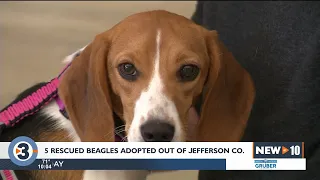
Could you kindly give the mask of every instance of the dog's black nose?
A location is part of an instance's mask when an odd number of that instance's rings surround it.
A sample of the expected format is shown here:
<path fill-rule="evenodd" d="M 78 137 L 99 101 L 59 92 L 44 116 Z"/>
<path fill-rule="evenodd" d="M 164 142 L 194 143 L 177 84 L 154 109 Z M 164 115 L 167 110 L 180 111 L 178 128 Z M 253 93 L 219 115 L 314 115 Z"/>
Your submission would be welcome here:
<path fill-rule="evenodd" d="M 172 141 L 175 131 L 175 130 L 174 126 L 168 123 L 159 121 L 160 120 L 152 120 L 148 121 L 140 127 L 140 130 L 143 138 L 145 142 L 168 142 Z"/>

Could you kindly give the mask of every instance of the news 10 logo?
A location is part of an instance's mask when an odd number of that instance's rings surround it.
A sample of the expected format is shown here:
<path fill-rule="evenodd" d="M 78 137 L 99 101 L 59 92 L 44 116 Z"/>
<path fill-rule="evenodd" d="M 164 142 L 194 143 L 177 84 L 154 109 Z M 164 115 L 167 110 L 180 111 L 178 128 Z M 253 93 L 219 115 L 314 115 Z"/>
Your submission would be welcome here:
<path fill-rule="evenodd" d="M 11 161 L 15 164 L 19 166 L 27 166 L 31 164 L 36 160 L 38 152 L 38 149 L 36 143 L 30 138 L 25 136 L 21 136 L 16 138 L 10 143 L 8 150 L 8 154 Z"/>
<path fill-rule="evenodd" d="M 253 154 L 253 158 L 300 158 L 304 158 L 304 143 L 302 142 L 256 142 L 258 143 L 254 143 Z"/>

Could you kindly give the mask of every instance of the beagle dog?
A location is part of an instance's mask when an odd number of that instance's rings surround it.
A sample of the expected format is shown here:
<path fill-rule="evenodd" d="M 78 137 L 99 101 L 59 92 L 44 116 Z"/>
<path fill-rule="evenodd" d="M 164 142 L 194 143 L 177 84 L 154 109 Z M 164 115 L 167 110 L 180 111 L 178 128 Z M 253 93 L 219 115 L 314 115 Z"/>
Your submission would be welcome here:
<path fill-rule="evenodd" d="M 5 130 L 0 137 L 0 141 L 10 141 L 16 137 L 23 135 L 31 137 L 36 141 L 53 141 L 114 142 L 117 131 L 115 123 L 120 120 L 123 124 L 126 140 L 130 142 L 139 142 L 218 141 L 239 141 L 245 129 L 255 96 L 254 85 L 249 74 L 240 65 L 219 39 L 217 32 L 208 30 L 179 15 L 161 10 L 156 10 L 131 15 L 110 29 L 96 36 L 92 42 L 77 52 L 67 57 L 66 61 L 72 63 L 63 74 L 58 89 L 58 94 L 65 106 L 69 119 L 60 113 L 57 103 L 52 101 L 38 112 L 15 126 L 15 128 Z M 16 171 L 17 176 L 33 179 L 55 179 L 94 180 L 98 179 L 111 180 L 144 180 L 150 171 L 87 171 Z M 202 103 L 199 109 L 199 121 L 194 124 L 191 132 L 189 115 L 198 102 Z M 17 100 L 35 91 L 40 84 L 29 89 L 20 95 Z"/>

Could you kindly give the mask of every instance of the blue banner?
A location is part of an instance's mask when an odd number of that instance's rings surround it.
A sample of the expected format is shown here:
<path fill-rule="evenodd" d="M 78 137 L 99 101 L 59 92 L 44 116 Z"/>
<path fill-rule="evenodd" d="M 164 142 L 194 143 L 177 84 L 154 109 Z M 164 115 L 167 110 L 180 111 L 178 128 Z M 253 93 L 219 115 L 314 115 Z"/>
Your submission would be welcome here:
<path fill-rule="evenodd" d="M 27 166 L 19 166 L 15 164 L 9 159 L 0 159 L 0 170 L 8 169 L 13 170 L 226 170 L 226 159 L 42 159 L 37 159 L 31 164 Z"/>

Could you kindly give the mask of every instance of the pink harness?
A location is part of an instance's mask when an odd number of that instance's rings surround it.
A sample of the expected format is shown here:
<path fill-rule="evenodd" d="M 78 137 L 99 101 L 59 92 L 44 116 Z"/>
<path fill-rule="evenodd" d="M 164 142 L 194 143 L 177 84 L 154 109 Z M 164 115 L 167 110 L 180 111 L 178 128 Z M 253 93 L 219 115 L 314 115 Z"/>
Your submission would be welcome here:
<path fill-rule="evenodd" d="M 29 116 L 34 114 L 40 110 L 47 104 L 52 100 L 55 99 L 59 107 L 60 111 L 65 110 L 64 106 L 61 100 L 58 96 L 57 92 L 59 83 L 59 79 L 61 76 L 70 65 L 71 64 L 68 64 L 59 75 L 59 76 L 53 79 L 45 85 L 43 86 L 35 92 L 21 100 L 15 103 L 11 104 L 2 110 L 1 109 L 0 116 L 0 125 L 5 127 L 12 127 L 20 121 Z"/>
<path fill-rule="evenodd" d="M 70 65 L 70 62 L 63 70 L 59 75 L 59 76 L 53 79 L 45 85 L 43 86 L 35 92 L 25 98 L 6 107 L 0 111 L 0 136 L 2 130 L 6 128 L 15 126 L 18 123 L 25 118 L 34 114 L 40 110 L 46 105 L 54 99 L 59 107 L 61 113 L 66 117 L 68 117 L 66 112 L 65 107 L 58 95 L 58 91 L 59 79 L 61 76 Z M 15 180 L 16 178 L 12 170 L 3 170 L 2 174 L 4 175 L 5 180 Z M 116 134 L 115 138 L 117 142 L 121 142 L 123 138 L 118 134 Z"/>

